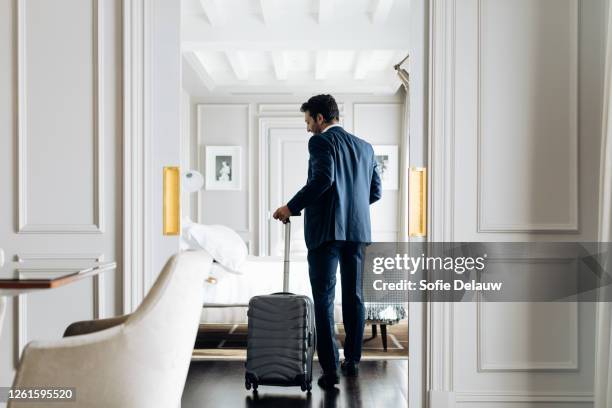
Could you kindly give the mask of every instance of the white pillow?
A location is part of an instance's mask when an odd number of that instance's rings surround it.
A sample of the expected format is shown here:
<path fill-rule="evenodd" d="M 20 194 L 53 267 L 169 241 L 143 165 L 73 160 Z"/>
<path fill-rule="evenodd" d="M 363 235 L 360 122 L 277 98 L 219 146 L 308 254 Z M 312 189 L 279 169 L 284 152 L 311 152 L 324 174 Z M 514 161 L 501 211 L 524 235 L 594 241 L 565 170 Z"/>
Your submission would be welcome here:
<path fill-rule="evenodd" d="M 241 269 L 245 261 L 248 254 L 247 246 L 240 236 L 232 229 L 223 225 L 206 225 L 193 223 L 183 227 L 183 236 L 187 244 L 193 248 L 200 248 L 207 251 L 213 258 L 217 262 L 231 272 L 241 274 Z"/>

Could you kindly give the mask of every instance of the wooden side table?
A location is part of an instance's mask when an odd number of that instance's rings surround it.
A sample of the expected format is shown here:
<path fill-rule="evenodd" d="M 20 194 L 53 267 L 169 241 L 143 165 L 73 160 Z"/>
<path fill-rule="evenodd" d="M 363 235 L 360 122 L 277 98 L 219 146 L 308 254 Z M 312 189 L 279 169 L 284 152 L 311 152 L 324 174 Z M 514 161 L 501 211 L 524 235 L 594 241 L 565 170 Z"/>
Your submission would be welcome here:
<path fill-rule="evenodd" d="M 73 265 L 64 266 L 59 268 L 65 274 L 51 278 L 45 278 L 29 279 L 18 276 L 14 278 L 8 278 L 0 279 L 0 334 L 2 330 L 3 321 L 6 310 L 7 298 L 16 296 L 27 293 L 51 289 L 61 287 L 98 274 L 104 271 L 112 270 L 116 268 L 116 262 L 89 262 L 85 263 L 81 262 L 79 266 Z M 15 270 L 18 274 L 20 270 L 29 268 L 27 263 L 17 263 Z M 48 268 L 50 273 L 57 273 L 59 269 L 56 266 Z"/>

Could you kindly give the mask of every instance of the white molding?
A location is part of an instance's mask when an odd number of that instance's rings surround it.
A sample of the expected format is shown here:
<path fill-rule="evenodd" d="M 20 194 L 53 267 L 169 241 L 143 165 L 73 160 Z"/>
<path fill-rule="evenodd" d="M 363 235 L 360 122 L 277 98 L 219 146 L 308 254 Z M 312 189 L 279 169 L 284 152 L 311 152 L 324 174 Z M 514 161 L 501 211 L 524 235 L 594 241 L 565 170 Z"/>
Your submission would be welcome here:
<path fill-rule="evenodd" d="M 463 391 L 455 393 L 457 403 L 465 403 L 470 402 L 479 403 L 486 402 L 509 403 L 539 403 L 546 402 L 569 403 L 573 402 L 586 403 L 594 403 L 594 394 L 591 392 L 569 392 L 567 391 L 558 393 L 529 391 L 485 391 L 475 390 L 473 391 Z"/>
<path fill-rule="evenodd" d="M 392 106 L 401 107 L 405 104 L 401 102 L 361 102 L 357 101 L 353 103 L 353 113 L 355 113 L 355 109 L 357 106 L 364 107 L 372 107 L 385 106 L 385 105 Z"/>
<path fill-rule="evenodd" d="M 151 210 L 150 189 L 150 176 L 149 172 L 151 160 L 150 92 L 151 70 L 151 17 L 150 3 L 144 0 L 123 1 L 123 136 L 123 262 L 122 266 L 123 276 L 123 313 L 131 313 L 144 298 L 148 278 L 147 273 L 151 264 L 151 235 L 149 219 Z"/>
<path fill-rule="evenodd" d="M 409 163 L 419 166 L 427 166 L 425 153 L 427 148 L 428 129 L 426 123 L 427 118 L 425 114 L 428 110 L 429 98 L 426 89 L 430 81 L 430 76 L 427 70 L 429 51 L 428 40 L 431 36 L 429 23 L 430 13 L 429 6 L 430 0 L 411 0 L 410 5 L 410 42 L 409 50 L 410 56 L 410 96 L 404 100 L 407 105 L 404 110 L 409 109 L 409 132 L 410 136 L 409 146 L 410 154 L 408 158 Z M 411 327 L 408 338 L 410 349 L 408 384 L 408 408 L 422 408 L 427 406 L 428 366 L 427 345 L 428 341 L 427 322 L 427 304 L 423 302 L 412 302 L 408 310 L 408 317 Z M 418 138 L 421 138 L 420 143 L 411 143 Z M 422 240 L 418 238 L 409 240 Z"/>
<path fill-rule="evenodd" d="M 570 309 L 569 320 L 569 329 L 572 336 L 570 340 L 568 360 L 564 361 L 558 361 L 542 362 L 526 360 L 522 361 L 515 361 L 511 363 L 494 363 L 486 360 L 486 354 L 485 340 L 486 326 L 486 321 L 483 317 L 484 313 L 484 309 L 488 302 L 481 302 L 478 295 L 479 300 L 477 304 L 477 367 L 478 372 L 576 372 L 579 368 L 579 340 L 578 303 L 573 301 L 574 307 Z"/>
<path fill-rule="evenodd" d="M 27 298 L 28 294 L 21 294 L 16 297 L 15 301 L 17 317 L 16 321 L 17 325 L 16 336 L 17 347 L 15 350 L 15 367 L 19 361 L 22 351 L 28 342 L 27 321 Z M 31 254 L 16 254 L 17 264 L 29 261 L 42 261 L 91 260 L 97 262 L 101 262 L 105 259 L 103 254 L 93 254 L 89 253 L 75 254 L 66 254 L 56 253 L 46 254 L 35 253 Z M 106 302 L 104 274 L 97 274 L 92 277 L 93 289 L 92 297 L 93 307 L 93 319 L 100 319 L 105 317 L 105 310 Z M 60 268 L 56 269 L 47 267 L 23 268 L 16 268 L 19 279 L 29 277 L 34 278 L 42 274 L 47 275 L 57 273 L 59 276 L 65 274 L 67 268 Z"/>
<path fill-rule="evenodd" d="M 485 200 L 483 189 L 485 172 L 481 171 L 484 159 L 482 151 L 483 137 L 482 131 L 483 125 L 483 84 L 484 60 L 483 55 L 485 51 L 482 47 L 483 35 L 482 37 L 485 4 L 486 0 L 478 0 L 478 78 L 477 93 L 478 97 L 477 118 L 477 212 L 477 232 L 484 233 L 557 232 L 564 232 L 579 233 L 579 149 L 578 145 L 579 133 L 578 123 L 579 113 L 579 97 L 578 93 L 579 79 L 579 61 L 580 9 L 579 0 L 570 0 L 571 6 L 569 27 L 571 36 L 570 41 L 572 58 L 569 62 L 571 68 L 569 82 L 571 91 L 570 102 L 570 130 L 571 134 L 570 147 L 570 156 L 568 165 L 570 169 L 570 187 L 571 201 L 567 223 L 539 223 L 497 224 L 487 223 L 483 208 Z"/>
<path fill-rule="evenodd" d="M 429 118 L 428 161 L 429 165 L 428 212 L 428 241 L 433 242 L 452 242 L 454 238 L 454 179 L 453 175 L 454 159 L 455 82 L 456 18 L 456 0 L 430 0 L 429 85 Z M 426 343 L 427 375 L 427 385 L 429 392 L 429 407 L 438 408 L 431 401 L 432 396 L 439 396 L 443 401 L 447 396 L 450 401 L 446 406 L 452 406 L 454 401 L 453 354 L 454 304 L 447 302 L 427 302 L 427 339 Z"/>
<path fill-rule="evenodd" d="M 248 226 L 248 236 L 247 245 L 249 254 L 253 254 L 253 243 L 255 232 L 255 220 L 258 203 L 253 202 L 256 196 L 255 192 L 257 188 L 257 173 L 252 170 L 254 166 L 260 166 L 256 159 L 257 158 L 256 149 L 256 140 L 252 125 L 254 116 L 252 104 L 248 104 L 248 130 L 247 155 L 249 162 L 244 167 L 245 171 L 248 176 L 247 182 L 248 186 L 247 208 Z"/>
<path fill-rule="evenodd" d="M 430 184 L 428 202 L 428 235 L 430 241 L 452 242 L 454 238 L 454 180 L 453 176 L 455 141 L 455 131 L 454 127 L 455 119 L 455 95 L 456 9 L 456 1 L 452 0 L 449 7 L 444 0 L 433 0 L 430 4 L 431 21 L 430 54 L 430 82 L 429 86 L 430 102 L 429 110 L 430 114 L 429 123 L 430 132 L 428 161 L 429 165 L 429 176 Z M 452 17 L 448 12 L 452 7 Z M 452 68 L 446 69 L 448 63 Z"/>
<path fill-rule="evenodd" d="M 104 190 L 103 151 L 104 121 L 103 108 L 104 104 L 103 65 L 103 13 L 101 0 L 92 0 L 93 6 L 92 18 L 93 66 L 93 95 L 94 117 L 93 121 L 94 157 L 94 183 L 93 214 L 94 218 L 92 224 L 32 224 L 28 222 L 27 147 L 27 110 L 26 53 L 26 24 L 27 20 L 24 1 L 17 1 L 17 122 L 18 158 L 18 233 L 37 234 L 100 234 L 104 232 Z"/>
<path fill-rule="evenodd" d="M 477 315 L 476 319 L 477 329 L 477 368 L 478 372 L 563 372 L 565 371 L 574 372 L 578 370 L 580 365 L 579 360 L 579 315 L 577 302 L 572 302 L 574 306 L 570 311 L 569 320 L 570 333 L 572 334 L 568 358 L 566 361 L 540 362 L 526 360 L 513 362 L 512 364 L 504 364 L 494 363 L 487 361 L 485 343 L 486 321 L 483 317 L 485 307 L 488 302 L 482 302 L 482 293 L 477 293 Z M 553 257 L 534 257 L 530 258 L 488 258 L 489 264 L 496 263 L 551 264 L 549 263 L 562 264 L 574 264 L 574 269 L 577 277 L 579 272 L 580 267 L 575 258 Z"/>

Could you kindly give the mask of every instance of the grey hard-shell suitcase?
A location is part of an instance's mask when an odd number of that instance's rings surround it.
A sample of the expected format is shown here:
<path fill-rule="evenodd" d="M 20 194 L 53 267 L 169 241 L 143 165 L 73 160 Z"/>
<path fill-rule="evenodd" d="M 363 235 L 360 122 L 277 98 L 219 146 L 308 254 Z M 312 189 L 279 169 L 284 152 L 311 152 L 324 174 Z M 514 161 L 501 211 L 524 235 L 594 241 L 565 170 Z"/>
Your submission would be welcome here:
<path fill-rule="evenodd" d="M 300 386 L 302 391 L 310 391 L 312 387 L 312 368 L 313 356 L 316 345 L 316 337 L 313 302 L 309 297 L 288 293 L 289 278 L 290 222 L 285 223 L 285 238 L 283 292 L 268 295 L 256 296 L 250 299 L 248 310 L 248 337 L 245 382 L 246 389 L 256 391 L 259 385 Z"/>

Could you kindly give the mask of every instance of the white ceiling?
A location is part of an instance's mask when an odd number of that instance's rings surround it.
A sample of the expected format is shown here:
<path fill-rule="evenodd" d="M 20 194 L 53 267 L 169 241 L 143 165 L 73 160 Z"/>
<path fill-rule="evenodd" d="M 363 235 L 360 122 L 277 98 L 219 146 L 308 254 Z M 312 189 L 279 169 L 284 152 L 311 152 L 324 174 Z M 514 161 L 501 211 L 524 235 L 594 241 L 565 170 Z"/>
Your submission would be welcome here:
<path fill-rule="evenodd" d="M 308 94 L 320 92 L 394 94 L 401 85 L 392 67 L 408 53 L 409 29 L 408 24 L 409 0 L 182 0 L 182 40 L 184 71 L 186 89 L 193 94 Z"/>

